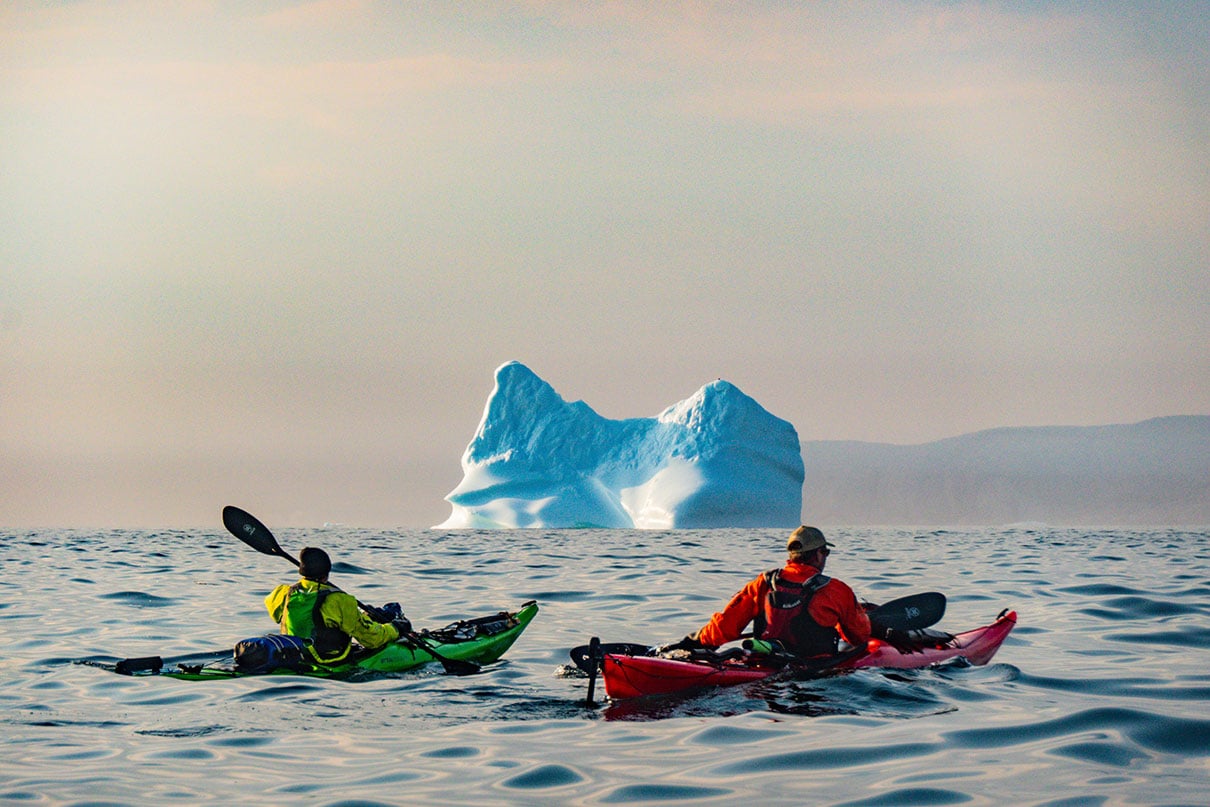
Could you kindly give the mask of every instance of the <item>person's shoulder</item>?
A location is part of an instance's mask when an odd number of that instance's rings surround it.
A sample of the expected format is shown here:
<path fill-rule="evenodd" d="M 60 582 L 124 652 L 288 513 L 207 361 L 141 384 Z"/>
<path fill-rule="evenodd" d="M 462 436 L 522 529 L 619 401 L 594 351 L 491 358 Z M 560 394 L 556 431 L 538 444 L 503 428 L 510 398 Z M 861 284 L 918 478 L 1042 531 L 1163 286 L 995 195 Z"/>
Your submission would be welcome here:
<path fill-rule="evenodd" d="M 845 582 L 838 578 L 829 576 L 827 581 L 824 586 L 825 589 L 829 589 L 839 594 L 846 594 L 855 597 L 855 593 L 851 587 Z"/>
<path fill-rule="evenodd" d="M 774 579 L 782 570 L 777 568 L 771 568 L 759 573 L 746 584 L 743 590 L 753 596 L 763 596 L 763 593 L 770 588 Z"/>
<path fill-rule="evenodd" d="M 356 600 L 353 596 L 334 586 L 329 588 L 325 586 L 322 590 L 326 593 L 326 602 L 352 603 L 356 605 Z"/>

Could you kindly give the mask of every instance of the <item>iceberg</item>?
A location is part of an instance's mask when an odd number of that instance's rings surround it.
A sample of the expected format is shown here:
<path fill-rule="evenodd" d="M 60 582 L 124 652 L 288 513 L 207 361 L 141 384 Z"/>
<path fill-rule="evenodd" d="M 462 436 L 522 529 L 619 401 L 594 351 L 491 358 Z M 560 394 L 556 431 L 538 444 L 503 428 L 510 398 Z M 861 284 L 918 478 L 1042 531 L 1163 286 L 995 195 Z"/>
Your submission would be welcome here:
<path fill-rule="evenodd" d="M 605 419 L 582 401 L 569 403 L 525 365 L 515 361 L 500 365 L 479 426 L 461 459 L 463 480 L 445 499 L 452 505 L 451 517 L 434 529 L 563 528 L 579 527 L 657 529 L 745 527 L 792 527 L 800 524 L 804 467 L 798 435 L 792 424 L 773 415 L 731 383 L 718 379 L 653 418 Z"/>

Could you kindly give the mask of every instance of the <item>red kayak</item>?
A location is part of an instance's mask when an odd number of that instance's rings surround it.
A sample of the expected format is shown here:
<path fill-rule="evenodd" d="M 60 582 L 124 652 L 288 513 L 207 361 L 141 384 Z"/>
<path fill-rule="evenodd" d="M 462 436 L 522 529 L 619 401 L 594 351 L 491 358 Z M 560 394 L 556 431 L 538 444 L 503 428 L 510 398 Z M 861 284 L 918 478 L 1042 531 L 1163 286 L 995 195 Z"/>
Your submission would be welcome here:
<path fill-rule="evenodd" d="M 606 693 L 612 699 L 672 693 L 695 688 L 738 684 L 762 679 L 786 669 L 810 672 L 836 671 L 875 667 L 903 669 L 922 668 L 960 657 L 975 665 L 984 665 L 989 662 L 1016 624 L 1017 612 L 1005 610 L 992 624 L 954 635 L 952 640 L 911 653 L 903 653 L 877 639 L 870 639 L 865 653 L 858 655 L 848 654 L 821 663 L 807 662 L 801 665 L 777 664 L 766 655 L 732 651 L 715 659 L 681 660 L 656 656 L 605 652 L 601 667 Z"/>

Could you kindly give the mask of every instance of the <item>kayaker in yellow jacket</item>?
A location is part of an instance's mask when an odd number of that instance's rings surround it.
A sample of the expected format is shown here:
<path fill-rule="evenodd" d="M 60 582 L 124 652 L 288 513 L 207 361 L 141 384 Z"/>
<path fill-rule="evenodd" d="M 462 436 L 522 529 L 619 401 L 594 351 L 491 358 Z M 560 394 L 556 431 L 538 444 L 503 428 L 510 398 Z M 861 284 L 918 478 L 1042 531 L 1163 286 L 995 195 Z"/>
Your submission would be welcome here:
<path fill-rule="evenodd" d="M 279 585 L 264 600 L 270 617 L 281 626 L 281 633 L 311 640 L 308 649 L 317 662 L 324 664 L 339 663 L 350 654 L 353 640 L 368 649 L 376 649 L 396 640 L 411 631 L 411 625 L 397 604 L 391 604 L 372 616 L 363 611 L 356 599 L 328 582 L 331 565 L 330 557 L 322 549 L 308 547 L 301 550 L 299 557 L 300 580 L 296 583 Z"/>

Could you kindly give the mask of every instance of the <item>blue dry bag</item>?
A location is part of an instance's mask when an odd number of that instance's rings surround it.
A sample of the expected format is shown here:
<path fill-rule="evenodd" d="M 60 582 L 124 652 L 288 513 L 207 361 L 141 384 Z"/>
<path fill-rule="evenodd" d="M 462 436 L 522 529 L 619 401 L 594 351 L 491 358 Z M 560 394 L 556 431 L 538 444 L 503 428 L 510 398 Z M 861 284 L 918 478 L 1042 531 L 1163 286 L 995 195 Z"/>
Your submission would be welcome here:
<path fill-rule="evenodd" d="M 237 642 L 234 649 L 234 665 L 242 672 L 252 674 L 271 672 L 276 669 L 283 668 L 297 671 L 309 666 L 306 640 L 290 635 L 273 634 L 253 637 Z"/>

